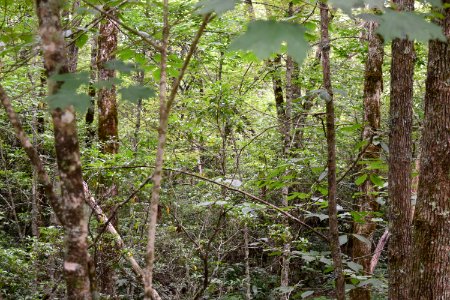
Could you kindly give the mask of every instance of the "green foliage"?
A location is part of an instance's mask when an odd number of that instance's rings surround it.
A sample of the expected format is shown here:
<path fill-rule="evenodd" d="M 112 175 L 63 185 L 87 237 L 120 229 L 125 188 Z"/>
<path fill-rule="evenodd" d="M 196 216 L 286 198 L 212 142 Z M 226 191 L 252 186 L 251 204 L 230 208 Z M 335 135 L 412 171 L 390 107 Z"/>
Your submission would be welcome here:
<path fill-rule="evenodd" d="M 133 103 L 137 103 L 139 100 L 146 99 L 150 98 L 155 96 L 155 92 L 151 88 L 139 85 L 135 86 L 133 86 L 125 87 L 118 90 L 121 94 L 123 99 L 127 100 Z"/>
<path fill-rule="evenodd" d="M 234 9 L 236 5 L 236 4 L 240 2 L 239 0 L 203 0 L 198 2 L 195 6 L 198 10 L 197 11 L 198 14 L 202 14 L 203 15 L 215 12 L 217 15 L 221 15 L 226 12 Z"/>
<path fill-rule="evenodd" d="M 426 21 L 423 16 L 416 13 L 408 12 L 399 12 L 391 10 L 386 10 L 383 15 L 370 17 L 378 21 L 380 25 L 377 31 L 384 39 L 386 43 L 397 38 L 407 38 L 411 40 L 415 40 L 424 42 L 435 39 L 443 41 L 447 41 L 442 31 L 441 27 L 433 23 Z"/>
<path fill-rule="evenodd" d="M 336 8 L 340 8 L 344 12 L 350 15 L 351 14 L 351 10 L 355 8 L 363 8 L 367 6 L 369 8 L 375 8 L 380 9 L 384 8 L 384 0 L 330 0 L 331 5 L 335 7 Z"/>
<path fill-rule="evenodd" d="M 89 83 L 89 72 L 81 72 L 77 73 L 57 74 L 50 77 L 49 76 L 49 80 L 61 85 L 56 93 L 47 97 L 47 101 L 50 109 L 61 108 L 65 108 L 69 106 L 73 105 L 78 112 L 83 113 L 86 111 L 90 104 L 90 97 L 83 93 L 79 93 L 78 91 L 80 87 Z"/>
<path fill-rule="evenodd" d="M 249 24 L 246 32 L 241 36 L 235 39 L 230 46 L 231 51 L 240 49 L 253 51 L 261 60 L 269 57 L 274 53 L 279 52 L 282 44 L 285 42 L 287 43 L 287 53 L 293 57 L 300 65 L 306 56 L 309 48 L 309 45 L 305 39 L 305 28 L 298 24 L 288 22 L 284 22 L 257 20 L 258 21 L 253 21 Z"/>

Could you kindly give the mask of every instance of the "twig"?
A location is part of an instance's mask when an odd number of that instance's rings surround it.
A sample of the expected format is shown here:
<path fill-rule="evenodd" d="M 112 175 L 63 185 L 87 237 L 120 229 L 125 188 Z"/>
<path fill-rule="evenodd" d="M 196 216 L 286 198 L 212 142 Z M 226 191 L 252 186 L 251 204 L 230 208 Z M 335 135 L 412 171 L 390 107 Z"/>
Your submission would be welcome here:
<path fill-rule="evenodd" d="M 387 229 L 386 229 L 379 241 L 376 248 L 373 256 L 370 263 L 370 268 L 369 270 L 370 274 L 374 274 L 373 273 L 379 260 L 381 253 L 383 250 L 390 236 L 389 230 Z"/>

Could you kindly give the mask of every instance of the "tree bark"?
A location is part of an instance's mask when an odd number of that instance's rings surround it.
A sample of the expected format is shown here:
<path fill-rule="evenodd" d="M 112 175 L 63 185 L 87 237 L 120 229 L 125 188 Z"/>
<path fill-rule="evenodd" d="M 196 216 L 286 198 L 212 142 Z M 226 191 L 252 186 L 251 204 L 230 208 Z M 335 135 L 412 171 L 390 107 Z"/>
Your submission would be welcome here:
<path fill-rule="evenodd" d="M 101 153 L 109 155 L 117 154 L 119 149 L 118 130 L 118 112 L 116 96 L 116 89 L 114 85 L 110 88 L 101 88 L 98 92 L 98 136 Z M 100 25 L 97 50 L 97 66 L 99 81 L 111 81 L 115 76 L 115 71 L 111 69 L 107 68 L 106 64 L 115 58 L 115 53 L 117 49 L 118 29 L 116 23 L 107 17 Z M 99 245 L 98 258 L 98 267 L 99 285 L 100 291 L 115 298 L 116 290 L 115 286 L 116 276 L 115 271 L 113 266 L 119 253 L 115 247 L 110 247 L 111 241 L 111 236 L 105 235 Z M 99 181 L 101 186 L 100 191 L 101 200 L 105 200 L 105 209 L 109 215 L 114 205 L 112 197 L 117 196 L 117 187 L 114 182 L 109 182 L 102 176 Z M 112 221 L 112 224 L 117 227 L 118 220 L 115 216 Z M 109 7 L 104 9 L 108 11 Z"/>
<path fill-rule="evenodd" d="M 336 278 L 336 298 L 339 300 L 345 300 L 345 285 L 339 239 L 339 232 L 337 214 L 336 187 L 336 148 L 335 125 L 334 103 L 331 79 L 330 60 L 329 56 L 330 48 L 329 34 L 328 30 L 329 24 L 329 6 L 324 2 L 320 2 L 321 30 L 321 42 L 323 77 L 323 84 L 328 94 L 328 99 L 326 99 L 326 108 L 327 120 L 326 124 L 327 130 L 327 144 L 328 160 L 327 164 L 328 168 L 328 207 L 330 234 L 330 244 L 334 266 L 334 270 Z"/>
<path fill-rule="evenodd" d="M 435 21 L 443 27 L 447 42 L 435 40 L 429 41 L 429 50 L 425 100 L 425 117 L 421 145 L 420 173 L 417 202 L 415 210 L 413 244 L 413 258 L 411 290 L 410 299 L 431 300 L 450 299 L 450 188 L 450 87 L 449 83 L 450 67 L 450 0 L 443 0 L 443 4 L 448 7 L 440 12 L 446 17 Z"/>
<path fill-rule="evenodd" d="M 58 169 L 61 182 L 62 204 L 58 217 L 63 223 L 66 234 L 66 253 L 64 261 L 64 273 L 67 285 L 67 298 L 72 299 L 91 299 L 87 264 L 88 260 L 87 243 L 87 219 L 84 213 L 84 201 L 83 182 L 78 139 L 76 127 L 76 118 L 74 108 L 70 106 L 65 108 L 57 108 L 52 111 L 56 154 Z M 54 0 L 37 0 L 36 4 L 39 23 L 39 31 L 47 76 L 69 72 L 65 49 L 65 45 L 60 20 L 60 1 Z M 49 79 L 49 94 L 51 95 L 57 92 L 60 84 Z"/>
<path fill-rule="evenodd" d="M 414 54 L 414 42 L 406 39 L 395 39 L 392 44 L 390 111 L 389 156 L 389 229 L 391 236 L 388 248 L 389 268 L 389 299 L 402 300 L 410 299 L 408 289 L 410 276 L 405 275 L 410 273 L 409 267 L 411 260 L 410 254 L 411 242 L 411 175 L 412 153 L 412 110 L 413 92 Z M 395 0 L 398 9 L 402 11 L 412 11 L 414 7 L 414 0 Z"/>
<path fill-rule="evenodd" d="M 365 67 L 364 96 L 364 121 L 365 125 L 362 136 L 362 140 L 371 140 L 372 136 L 380 129 L 380 104 L 383 87 L 382 68 L 384 51 L 383 50 L 383 42 L 379 36 L 375 33 L 377 26 L 376 22 L 370 21 L 365 24 L 367 30 L 368 44 L 368 55 Z M 357 211 L 367 213 L 363 223 L 354 223 L 354 233 L 365 237 L 368 241 L 372 242 L 374 233 L 376 228 L 376 223 L 372 221 L 373 215 L 371 212 L 379 211 L 379 204 L 375 201 L 376 197 L 374 193 L 376 188 L 370 180 L 366 180 L 360 188 L 362 196 L 356 200 Z M 370 275 L 371 247 L 372 243 L 368 244 L 358 239 L 354 238 L 352 248 L 352 256 L 355 262 L 363 266 L 363 272 Z M 368 160 L 376 160 L 380 158 L 381 146 L 372 143 L 367 148 L 362 158 Z M 370 290 L 367 286 L 355 289 L 350 292 L 350 298 L 356 300 L 370 300 Z M 374 171 L 370 174 L 375 174 L 378 172 Z"/>

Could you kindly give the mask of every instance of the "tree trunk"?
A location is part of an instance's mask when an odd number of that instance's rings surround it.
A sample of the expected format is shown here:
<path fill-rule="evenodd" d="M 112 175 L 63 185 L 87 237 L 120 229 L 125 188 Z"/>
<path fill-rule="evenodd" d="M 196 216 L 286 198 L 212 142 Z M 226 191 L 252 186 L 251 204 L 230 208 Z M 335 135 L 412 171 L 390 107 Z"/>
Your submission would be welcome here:
<path fill-rule="evenodd" d="M 86 133 L 85 142 L 87 148 L 91 147 L 95 137 L 95 130 L 93 124 L 95 116 L 95 102 L 96 90 L 94 84 L 97 78 L 97 39 L 92 37 L 91 46 L 90 73 L 90 80 L 88 90 L 88 94 L 91 98 L 91 102 L 87 112 L 85 116 L 86 129 Z"/>
<path fill-rule="evenodd" d="M 101 153 L 114 155 L 118 153 L 119 148 L 118 133 L 118 117 L 115 85 L 110 88 L 101 88 L 98 92 L 98 136 Z M 97 57 L 97 65 L 99 81 L 111 81 L 115 76 L 115 71 L 107 68 L 105 64 L 114 59 L 117 48 L 118 29 L 114 21 L 107 18 L 100 25 L 98 40 Z M 99 287 L 101 292 L 114 297 L 116 296 L 115 282 L 117 278 L 115 272 L 113 265 L 119 255 L 116 248 L 109 246 L 112 242 L 112 236 L 105 235 L 99 245 L 98 258 L 98 265 Z M 117 195 L 117 188 L 114 182 L 108 182 L 105 177 L 100 177 L 100 198 L 105 201 L 105 210 L 109 214 L 114 206 L 113 197 Z M 113 217 L 112 224 L 117 228 L 117 217 Z M 104 9 L 108 11 L 109 7 Z"/>
<path fill-rule="evenodd" d="M 436 299 L 450 299 L 450 219 L 449 215 L 450 209 L 450 89 L 449 81 L 450 67 L 450 0 L 442 1 L 448 7 L 442 12 L 446 19 L 437 21 L 443 28 L 448 42 L 434 40 L 429 42 L 428 70 L 426 83 L 425 104 L 425 117 L 421 145 L 420 176 L 419 180 L 418 195 L 415 211 L 413 243 L 413 258 L 411 290 L 410 299 L 432 300 Z"/>
<path fill-rule="evenodd" d="M 77 133 L 76 128 L 76 119 L 74 110 L 71 106 L 63 109 L 59 108 L 52 110 L 54 130 L 56 155 L 59 174 L 61 181 L 61 211 L 56 211 L 58 217 L 63 223 L 66 233 L 66 253 L 64 261 L 64 273 L 67 285 L 67 298 L 72 299 L 91 299 L 87 263 L 88 259 L 87 246 L 87 219 L 84 213 L 84 201 L 83 182 Z M 65 45 L 60 21 L 60 1 L 54 0 L 37 0 L 36 4 L 39 23 L 39 33 L 41 40 L 45 68 L 48 76 L 69 72 L 65 49 Z M 51 95 L 57 92 L 59 88 L 59 83 L 49 80 L 49 94 Z"/>
<path fill-rule="evenodd" d="M 330 60 L 329 56 L 330 48 L 329 34 L 328 30 L 329 24 L 329 10 L 328 5 L 324 2 L 320 2 L 321 30 L 321 43 L 323 75 L 323 84 L 328 94 L 328 99 L 326 99 L 327 127 L 327 138 L 328 160 L 327 164 L 328 168 L 328 207 L 330 234 L 330 244 L 334 266 L 334 270 L 336 278 L 336 298 L 339 300 L 345 300 L 345 286 L 340 246 L 339 241 L 339 232 L 337 214 L 336 187 L 336 147 L 335 126 L 334 103 L 331 79 Z"/>
<path fill-rule="evenodd" d="M 250 262 L 249 255 L 249 232 L 247 223 L 244 223 L 244 227 L 243 231 L 244 235 L 244 251 L 245 271 L 245 296 L 246 300 L 252 300 L 251 285 Z"/>
<path fill-rule="evenodd" d="M 368 44 L 368 55 L 365 67 L 364 98 L 364 121 L 365 125 L 362 136 L 363 140 L 371 140 L 371 138 L 380 128 L 380 103 L 383 86 L 382 69 L 384 51 L 383 50 L 383 43 L 381 39 L 375 32 L 377 25 L 375 22 L 370 21 L 365 24 L 367 30 Z M 354 223 L 354 233 L 365 237 L 368 241 L 372 242 L 374 233 L 376 228 L 376 223 L 370 220 L 374 217 L 371 213 L 379 210 L 379 204 L 375 201 L 376 195 L 374 194 L 375 186 L 370 180 L 366 180 L 360 188 L 362 196 L 356 200 L 357 211 L 368 213 L 364 219 L 364 223 Z M 353 239 L 352 254 L 353 260 L 363 266 L 363 272 L 370 275 L 371 247 L 372 243 L 368 244 L 355 238 Z M 381 146 L 372 144 L 370 144 L 361 159 L 375 160 L 380 158 L 380 154 Z M 356 300 L 370 300 L 370 290 L 366 287 L 354 289 L 350 293 L 350 298 Z M 377 174 L 375 170 L 372 174 Z"/>
<path fill-rule="evenodd" d="M 404 275 L 409 273 L 411 238 L 411 175 L 412 153 L 412 112 L 413 90 L 414 56 L 414 42 L 406 39 L 395 39 L 392 44 L 390 111 L 389 158 L 389 229 L 391 236 L 388 248 L 389 268 L 389 299 L 402 300 L 410 299 L 408 289 L 410 276 Z M 410 11 L 414 10 L 414 0 L 395 0 L 399 10 Z"/>

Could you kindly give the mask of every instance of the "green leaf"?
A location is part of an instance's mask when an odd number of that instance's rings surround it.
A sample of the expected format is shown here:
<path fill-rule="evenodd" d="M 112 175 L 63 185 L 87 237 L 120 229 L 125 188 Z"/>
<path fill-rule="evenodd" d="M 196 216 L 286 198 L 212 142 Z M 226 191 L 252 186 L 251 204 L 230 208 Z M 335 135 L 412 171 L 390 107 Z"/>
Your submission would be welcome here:
<path fill-rule="evenodd" d="M 441 28 L 436 24 L 426 21 L 423 16 L 412 12 L 399 12 L 391 10 L 387 10 L 382 16 L 376 16 L 372 15 L 367 18 L 378 19 L 380 24 L 377 32 L 384 37 L 385 42 L 389 42 L 397 38 L 415 40 L 425 42 L 435 39 L 445 42 L 446 40 Z M 368 15 L 362 15 L 363 19 Z"/>
<path fill-rule="evenodd" d="M 62 83 L 60 90 L 62 90 L 69 91 L 67 90 L 73 91 L 77 90 L 80 86 L 85 85 L 89 83 L 89 72 L 83 72 L 74 73 L 56 74 L 49 77 L 49 80 L 58 82 Z"/>
<path fill-rule="evenodd" d="M 205 15 L 213 12 L 220 16 L 221 15 L 226 12 L 234 9 L 236 5 L 236 4 L 240 2 L 239 0 L 202 0 L 204 1 L 199 1 L 195 6 L 195 8 L 198 8 L 197 14 Z"/>
<path fill-rule="evenodd" d="M 339 245 L 341 245 L 341 246 L 347 243 L 348 241 L 348 236 L 346 235 L 342 235 L 340 236 L 339 237 Z"/>
<path fill-rule="evenodd" d="M 136 67 L 134 64 L 126 63 L 120 60 L 111 60 L 107 62 L 106 63 L 105 65 L 107 69 L 121 71 L 119 72 L 125 73 L 129 73 L 138 69 Z"/>
<path fill-rule="evenodd" d="M 307 291 L 305 292 L 304 292 L 301 294 L 301 298 L 304 299 L 308 297 L 309 296 L 313 295 L 314 293 L 314 291 Z"/>
<path fill-rule="evenodd" d="M 370 246 L 371 244 L 371 242 L 365 237 L 361 235 L 357 234 L 353 234 L 353 236 L 362 242 L 364 242 L 366 245 Z"/>
<path fill-rule="evenodd" d="M 358 186 L 362 185 L 366 180 L 368 176 L 367 174 L 364 174 L 360 176 L 355 180 L 355 184 Z"/>
<path fill-rule="evenodd" d="M 76 39 L 75 44 L 78 48 L 82 48 L 87 42 L 89 37 L 88 36 L 86 33 L 84 33 Z"/>
<path fill-rule="evenodd" d="M 305 39 L 305 28 L 298 24 L 287 22 L 283 22 L 260 20 L 250 22 L 245 33 L 233 41 L 230 46 L 230 50 L 236 50 L 240 49 L 253 51 L 261 60 L 269 57 L 274 53 L 279 52 L 282 44 L 287 42 L 287 53 L 293 57 L 300 65 L 306 56 L 309 48 L 309 45 Z"/>
<path fill-rule="evenodd" d="M 384 181 L 379 176 L 375 174 L 371 174 L 370 177 L 371 182 L 379 187 L 383 187 L 384 185 Z"/>
<path fill-rule="evenodd" d="M 122 88 L 118 91 L 122 94 L 122 99 L 135 103 L 136 103 L 141 99 L 145 99 L 150 98 L 155 96 L 155 93 L 151 88 L 140 85 L 135 85 L 137 86 L 131 86 L 123 88 Z"/>
<path fill-rule="evenodd" d="M 59 108 L 64 109 L 72 105 L 73 105 L 77 112 L 81 113 L 85 113 L 90 105 L 91 99 L 88 95 L 84 94 L 79 94 L 73 91 L 61 90 L 56 93 L 47 97 L 47 101 L 50 109 L 54 109 Z"/>
<path fill-rule="evenodd" d="M 340 8 L 343 12 L 350 15 L 353 8 L 362 8 L 366 6 L 370 8 L 375 8 L 382 9 L 384 6 L 384 0 L 330 0 L 331 5 L 336 8 Z"/>
<path fill-rule="evenodd" d="M 90 105 L 91 100 L 89 96 L 85 94 L 80 94 L 76 91 L 83 85 L 87 85 L 89 82 L 89 72 L 79 72 L 77 73 L 71 73 L 59 74 L 53 75 L 49 77 L 49 81 L 54 81 L 60 83 L 61 85 L 58 91 L 54 95 L 49 95 L 46 99 L 49 105 L 49 108 L 52 109 L 60 108 L 64 109 L 72 105 L 73 105 L 76 110 L 81 113 L 84 113 Z"/>

